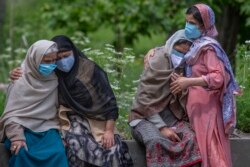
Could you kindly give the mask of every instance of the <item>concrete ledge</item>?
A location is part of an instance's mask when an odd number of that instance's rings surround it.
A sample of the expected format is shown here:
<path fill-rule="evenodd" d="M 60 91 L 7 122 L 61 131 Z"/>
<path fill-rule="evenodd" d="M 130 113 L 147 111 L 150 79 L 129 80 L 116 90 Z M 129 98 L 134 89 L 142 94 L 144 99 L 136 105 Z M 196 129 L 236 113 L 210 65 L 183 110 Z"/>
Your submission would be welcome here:
<path fill-rule="evenodd" d="M 232 157 L 233 163 L 233 167 L 243 167 L 250 166 L 250 139 L 248 138 L 243 138 L 239 139 L 230 139 L 231 145 Z M 125 141 L 128 145 L 130 154 L 131 154 L 134 163 L 134 167 L 142 167 L 146 166 L 145 150 L 144 146 L 140 145 L 140 144 L 133 140 L 125 140 Z M 9 152 L 7 151 L 2 143 L 0 143 L 0 167 L 8 167 L 8 162 Z"/>
<path fill-rule="evenodd" d="M 144 167 L 148 166 L 146 164 L 146 156 L 145 158 L 146 153 L 145 151 L 145 147 L 139 143 L 138 143 L 134 140 L 125 140 L 126 144 L 127 143 L 129 150 L 129 152 L 132 158 L 134 165 L 134 167 Z"/>
<path fill-rule="evenodd" d="M 250 139 L 248 138 L 243 138 L 239 139 L 230 139 L 231 145 L 232 159 L 233 163 L 233 167 L 245 167 L 250 166 Z"/>

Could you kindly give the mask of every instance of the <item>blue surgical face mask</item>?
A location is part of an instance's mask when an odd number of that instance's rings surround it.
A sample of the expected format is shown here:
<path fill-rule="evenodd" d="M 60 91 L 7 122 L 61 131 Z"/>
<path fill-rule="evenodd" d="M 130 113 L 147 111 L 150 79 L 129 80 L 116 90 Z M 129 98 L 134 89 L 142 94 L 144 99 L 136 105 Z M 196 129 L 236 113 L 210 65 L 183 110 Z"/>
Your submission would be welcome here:
<path fill-rule="evenodd" d="M 74 56 L 73 54 L 69 56 L 61 59 L 56 62 L 57 66 L 58 69 L 65 72 L 69 72 L 72 68 L 74 64 L 75 60 Z"/>
<path fill-rule="evenodd" d="M 174 49 L 172 49 L 172 54 L 173 54 L 179 57 L 183 58 L 185 54 Z"/>
<path fill-rule="evenodd" d="M 187 38 L 192 39 L 196 39 L 200 37 L 201 36 L 201 32 L 198 27 L 197 25 L 186 22 L 185 29 L 185 34 Z"/>
<path fill-rule="evenodd" d="M 39 67 L 39 71 L 43 76 L 47 77 L 48 76 L 54 71 L 57 66 L 56 64 L 40 64 Z"/>
<path fill-rule="evenodd" d="M 175 68 L 179 66 L 181 64 L 184 57 L 184 53 L 182 53 L 174 49 L 173 48 L 171 55 L 171 60 L 174 67 Z"/>

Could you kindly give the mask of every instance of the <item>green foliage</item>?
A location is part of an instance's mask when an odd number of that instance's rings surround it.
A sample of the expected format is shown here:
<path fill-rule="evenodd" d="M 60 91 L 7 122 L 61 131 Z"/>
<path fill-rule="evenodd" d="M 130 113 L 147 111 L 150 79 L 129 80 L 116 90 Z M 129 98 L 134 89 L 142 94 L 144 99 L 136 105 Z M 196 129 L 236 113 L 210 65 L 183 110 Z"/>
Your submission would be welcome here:
<path fill-rule="evenodd" d="M 6 95 L 4 94 L 6 93 L 0 92 L 0 117 L 4 109 L 4 106 L 5 102 L 4 104 L 5 98 Z"/>
<path fill-rule="evenodd" d="M 18 0 L 16 1 L 10 0 L 12 1 L 7 1 L 8 6 L 7 7 L 7 16 L 5 22 L 5 32 L 4 34 L 7 40 L 7 46 L 11 47 L 13 47 L 9 49 L 13 49 L 22 47 L 26 47 L 40 38 L 46 38 L 44 33 L 47 27 L 44 27 L 45 23 L 46 22 L 42 22 L 40 15 L 41 15 L 41 10 L 39 10 L 39 6 L 47 0 L 42 1 L 44 2 L 31 0 L 22 1 Z M 31 13 L 30 7 L 31 7 L 36 10 L 32 12 Z M 28 45 L 24 44 L 24 40 L 27 40 Z M 11 56 L 15 57 L 15 54 L 11 55 Z M 48 33 L 49 30 L 46 31 Z"/>
<path fill-rule="evenodd" d="M 237 128 L 245 132 L 250 132 L 250 125 L 249 127 L 250 121 L 250 111 L 249 113 L 250 107 L 250 102 L 249 104 L 250 98 L 250 51 L 250 43 L 246 43 L 246 44 L 238 46 L 237 59 L 237 79 L 240 84 L 243 91 L 243 95 L 237 97 Z"/>
<path fill-rule="evenodd" d="M 157 0 L 152 1 L 146 0 L 136 0 L 118 1 L 110 0 L 112 1 L 96 0 L 85 1 L 77 0 L 73 0 L 69 1 L 55 1 L 51 3 L 44 4 L 42 18 L 49 21 L 48 23 L 51 27 L 56 28 L 64 26 L 68 27 L 67 31 L 81 31 L 87 33 L 97 30 L 103 24 L 111 28 L 115 35 L 113 42 L 115 49 L 119 51 L 123 49 L 124 46 L 131 45 L 141 35 L 146 35 L 150 36 L 152 32 L 169 32 L 173 27 L 180 28 L 184 25 L 184 13 L 183 9 L 186 3 L 183 1 L 177 3 L 173 1 Z M 57 10 L 62 8 L 65 10 Z"/>
<path fill-rule="evenodd" d="M 11 51 L 10 47 L 7 47 L 4 54 L 0 54 L 0 81 L 7 82 L 9 75 L 9 71 L 14 68 L 20 66 L 21 62 L 24 58 L 27 50 L 24 48 L 17 48 L 14 50 L 15 56 L 16 57 L 11 57 L 10 51 Z"/>
<path fill-rule="evenodd" d="M 250 16 L 250 1 L 245 1 L 244 1 L 242 6 L 241 4 L 240 10 L 241 8 L 241 13 L 247 16 Z M 250 17 L 247 17 L 246 21 L 245 25 L 246 23 L 246 26 L 250 26 Z"/>

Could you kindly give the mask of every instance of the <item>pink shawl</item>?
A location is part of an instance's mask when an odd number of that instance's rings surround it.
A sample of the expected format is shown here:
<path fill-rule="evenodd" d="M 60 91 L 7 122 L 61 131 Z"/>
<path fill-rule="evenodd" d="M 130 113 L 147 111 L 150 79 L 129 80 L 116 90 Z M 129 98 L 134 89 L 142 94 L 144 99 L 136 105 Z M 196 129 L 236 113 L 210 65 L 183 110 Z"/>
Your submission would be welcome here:
<path fill-rule="evenodd" d="M 215 24 L 215 15 L 213 11 L 208 5 L 202 4 L 197 4 L 193 6 L 197 7 L 201 15 L 205 29 L 205 33 L 202 35 L 205 36 L 214 37 L 218 35 L 218 34 Z"/>

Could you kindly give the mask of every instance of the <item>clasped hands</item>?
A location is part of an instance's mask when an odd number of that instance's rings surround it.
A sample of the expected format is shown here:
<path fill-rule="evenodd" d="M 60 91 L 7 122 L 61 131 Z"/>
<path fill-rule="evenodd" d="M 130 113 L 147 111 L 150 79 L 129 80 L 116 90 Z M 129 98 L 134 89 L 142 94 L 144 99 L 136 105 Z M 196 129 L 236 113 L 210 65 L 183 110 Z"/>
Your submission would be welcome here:
<path fill-rule="evenodd" d="M 176 73 L 172 73 L 171 76 L 171 81 L 172 81 L 170 85 L 170 90 L 172 94 L 177 94 L 183 90 L 187 89 L 188 85 L 187 78 L 182 76 L 183 75 L 179 75 Z"/>

